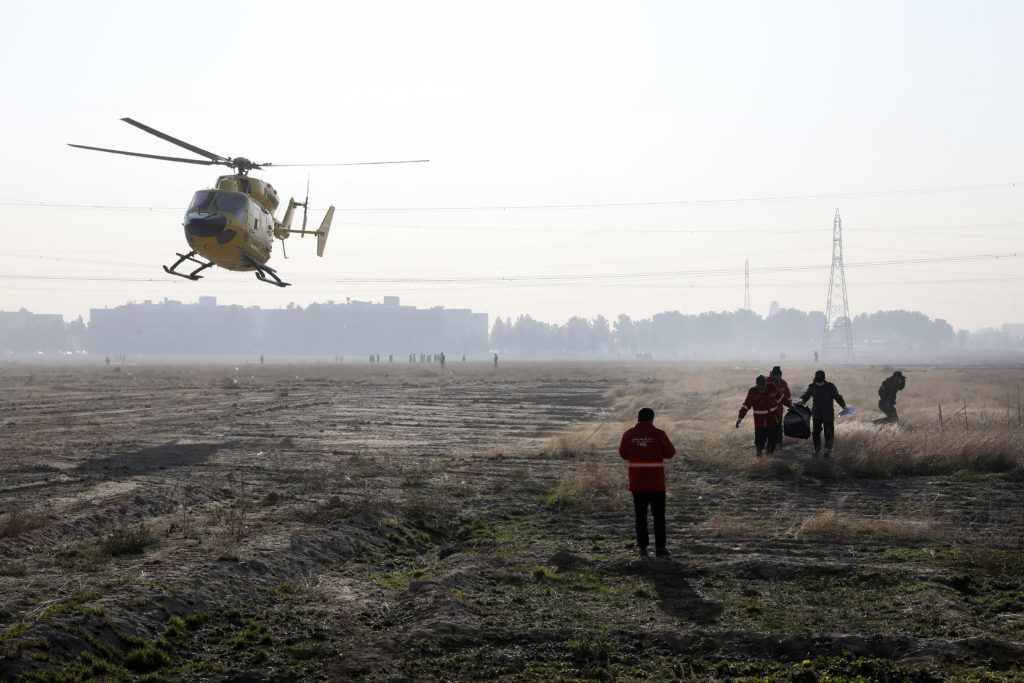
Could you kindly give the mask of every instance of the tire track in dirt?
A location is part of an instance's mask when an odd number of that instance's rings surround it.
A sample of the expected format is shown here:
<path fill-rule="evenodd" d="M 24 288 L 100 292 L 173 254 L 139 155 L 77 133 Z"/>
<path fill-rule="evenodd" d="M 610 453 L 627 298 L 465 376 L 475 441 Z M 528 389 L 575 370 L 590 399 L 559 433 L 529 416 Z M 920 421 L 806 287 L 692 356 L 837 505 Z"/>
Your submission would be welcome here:
<path fill-rule="evenodd" d="M 574 430 L 590 431 L 606 419 L 613 376 L 548 380 L 510 376 L 391 373 L 353 381 L 347 368 L 253 371 L 247 384 L 223 369 L 185 378 L 175 370 L 140 373 L 132 379 L 149 387 L 122 394 L 75 386 L 101 376 L 62 373 L 51 397 L 45 371 L 37 371 L 32 389 L 6 397 L 0 513 L 25 505 L 49 505 L 43 525 L 0 540 L 0 630 L 30 620 L 28 633 L 68 642 L 74 615 L 40 618 L 56 597 L 87 589 L 124 632 L 151 640 L 163 633 L 169 614 L 218 613 L 235 606 L 272 611 L 287 623 L 300 646 L 307 628 L 327 629 L 319 673 L 411 676 L 403 666 L 425 642 L 449 655 L 507 647 L 497 661 L 525 648 L 570 648 L 583 637 L 654 642 L 658 652 L 719 657 L 738 650 L 769 659 L 849 652 L 875 656 L 1010 660 L 1020 649 L 985 621 L 970 621 L 977 638 L 915 638 L 905 634 L 771 633 L 732 627 L 721 586 L 729 581 L 745 587 L 744 601 L 769 600 L 771 590 L 785 583 L 837 581 L 853 573 L 873 582 L 908 577 L 932 590 L 950 578 L 889 560 L 883 543 L 867 540 L 838 544 L 807 542 L 793 524 L 832 509 L 872 518 L 926 504 L 927 515 L 972 534 L 996 538 L 1024 531 L 1013 506 L 1019 488 L 997 481 L 980 493 L 967 482 L 843 481 L 813 476 L 755 479 L 695 470 L 684 458 L 672 464 L 669 518 L 675 558 L 664 574 L 631 558 L 632 511 L 624 494 L 590 511 L 546 506 L 538 500 L 578 466 L 574 459 L 537 456 L 546 438 Z M 561 546 L 586 557 L 580 583 L 599 579 L 616 591 L 629 580 L 645 580 L 623 614 L 646 613 L 651 623 L 633 628 L 552 628 L 550 611 L 584 606 L 601 591 L 573 588 L 573 569 L 552 568 L 551 549 Z M 53 554 L 77 543 L 95 544 L 111 524 L 150 523 L 162 536 L 144 554 L 62 567 Z M 50 665 L 26 657 L 0 662 L 0 675 L 10 675 L 19 666 L 42 669 L 71 659 L 88 641 L 53 648 Z M 510 557 L 501 555 L 502 525 L 537 525 Z M 491 606 L 502 590 L 539 606 L 508 611 Z M 715 535 L 714 517 L 743 522 L 749 534 Z M 699 394 L 679 394 L 684 411 L 700 412 L 705 402 Z M 782 453 L 799 472 L 805 472 L 805 452 L 796 446 Z M 542 596 L 565 589 L 567 608 Z M 234 651 L 222 660 L 244 669 Z"/>

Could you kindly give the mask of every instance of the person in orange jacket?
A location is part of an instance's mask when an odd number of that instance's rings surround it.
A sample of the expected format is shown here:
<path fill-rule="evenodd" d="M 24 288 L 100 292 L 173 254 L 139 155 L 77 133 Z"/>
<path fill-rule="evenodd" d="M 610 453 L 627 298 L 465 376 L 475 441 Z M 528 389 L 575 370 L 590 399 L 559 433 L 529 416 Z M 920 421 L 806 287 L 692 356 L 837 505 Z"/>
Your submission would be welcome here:
<path fill-rule="evenodd" d="M 739 410 L 736 425 L 737 429 L 748 411 L 752 410 L 754 415 L 756 456 L 760 457 L 766 448 L 769 454 L 773 453 L 776 445 L 774 434 L 780 421 L 779 408 L 782 398 L 776 386 L 768 382 L 764 375 L 758 375 L 755 381 L 755 386 L 750 388 L 744 401 Z"/>
<path fill-rule="evenodd" d="M 650 407 L 639 410 L 637 424 L 625 432 L 620 440 L 619 455 L 628 462 L 628 486 L 634 500 L 636 538 L 641 556 L 647 556 L 649 540 L 647 520 L 647 507 L 651 508 L 654 524 L 656 556 L 665 558 L 671 554 L 666 547 L 665 507 L 666 503 L 664 461 L 673 457 L 677 451 L 666 433 L 653 425 L 654 411 Z"/>

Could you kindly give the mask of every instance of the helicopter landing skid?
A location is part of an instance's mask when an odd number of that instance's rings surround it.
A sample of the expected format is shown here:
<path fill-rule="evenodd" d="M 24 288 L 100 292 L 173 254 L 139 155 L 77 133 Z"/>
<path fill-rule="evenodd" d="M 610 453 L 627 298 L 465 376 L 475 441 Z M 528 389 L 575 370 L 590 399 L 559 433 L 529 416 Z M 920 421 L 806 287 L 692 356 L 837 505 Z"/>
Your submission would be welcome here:
<path fill-rule="evenodd" d="M 178 253 L 179 258 L 171 267 L 163 266 L 165 272 L 195 281 L 202 278 L 198 273 L 214 265 L 212 262 L 199 260 L 195 258 L 196 252 L 192 251 L 187 254 L 182 254 Z M 184 261 L 189 261 L 200 266 L 190 273 L 181 273 L 176 270 Z"/>
<path fill-rule="evenodd" d="M 273 268 L 256 262 L 250 259 L 246 258 L 244 262 L 247 266 L 252 267 L 255 271 L 255 276 L 261 281 L 280 287 L 286 287 L 291 285 L 289 283 L 282 281 Z"/>

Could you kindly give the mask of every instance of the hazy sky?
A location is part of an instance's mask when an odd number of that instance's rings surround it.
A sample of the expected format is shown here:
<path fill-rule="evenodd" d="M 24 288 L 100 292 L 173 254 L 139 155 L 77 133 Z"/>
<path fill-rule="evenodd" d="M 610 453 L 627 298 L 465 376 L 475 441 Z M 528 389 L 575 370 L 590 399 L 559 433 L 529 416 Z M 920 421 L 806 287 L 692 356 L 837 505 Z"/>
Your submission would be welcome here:
<path fill-rule="evenodd" d="M 969 329 L 1024 321 L 1024 179 L 1020 171 L 1024 123 L 1024 2 L 529 2 L 246 2 L 55 2 L 3 3 L 0 212 L 5 240 L 0 257 L 0 309 L 88 316 L 88 309 L 133 301 L 217 297 L 220 302 L 267 307 L 395 296 L 420 308 L 438 305 L 561 323 L 571 315 L 644 318 L 661 311 L 737 310 L 744 302 L 744 259 L 750 259 L 750 308 L 767 315 L 769 304 L 824 311 L 831 263 L 833 215 L 841 212 L 850 314 L 905 308 Z M 308 163 L 430 158 L 430 164 L 258 171 L 285 197 L 303 195 L 308 177 L 315 225 L 330 203 L 338 210 L 324 259 L 315 257 L 315 240 L 289 239 L 287 261 L 277 242 L 271 263 L 292 286 L 281 291 L 246 274 L 215 269 L 197 283 L 167 275 L 160 268 L 188 249 L 180 222 L 193 191 L 211 186 L 223 169 L 104 154 L 67 147 L 68 142 L 174 156 L 190 154 L 118 120 L 125 115 L 223 156 L 246 156 L 258 162 Z"/>

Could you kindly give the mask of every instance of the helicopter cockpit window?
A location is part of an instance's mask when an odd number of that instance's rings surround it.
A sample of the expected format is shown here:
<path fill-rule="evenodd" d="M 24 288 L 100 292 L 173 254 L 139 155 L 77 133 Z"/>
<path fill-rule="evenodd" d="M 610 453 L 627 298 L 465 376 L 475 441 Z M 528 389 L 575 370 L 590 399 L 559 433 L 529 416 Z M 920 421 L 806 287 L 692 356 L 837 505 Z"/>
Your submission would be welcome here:
<path fill-rule="evenodd" d="M 218 212 L 229 213 L 240 217 L 244 216 L 247 205 L 247 197 L 242 193 L 211 190 L 203 190 L 196 192 L 187 212 Z"/>

